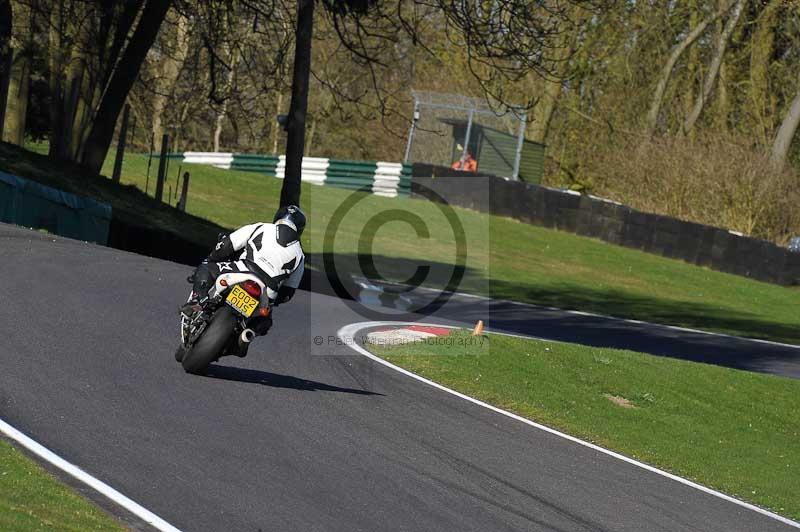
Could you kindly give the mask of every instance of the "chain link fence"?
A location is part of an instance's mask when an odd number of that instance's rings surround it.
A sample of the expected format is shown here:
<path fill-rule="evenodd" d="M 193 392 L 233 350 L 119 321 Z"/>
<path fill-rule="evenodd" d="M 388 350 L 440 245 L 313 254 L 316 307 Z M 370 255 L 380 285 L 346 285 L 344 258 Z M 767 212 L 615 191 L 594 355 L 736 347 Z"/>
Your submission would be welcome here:
<path fill-rule="evenodd" d="M 511 109 L 501 112 L 491 109 L 484 100 L 455 94 L 447 94 L 424 91 L 411 91 L 414 98 L 414 111 L 406 148 L 404 163 L 424 163 L 455 168 L 470 172 L 480 172 L 515 179 L 519 177 L 524 144 L 526 115 L 522 112 Z"/>

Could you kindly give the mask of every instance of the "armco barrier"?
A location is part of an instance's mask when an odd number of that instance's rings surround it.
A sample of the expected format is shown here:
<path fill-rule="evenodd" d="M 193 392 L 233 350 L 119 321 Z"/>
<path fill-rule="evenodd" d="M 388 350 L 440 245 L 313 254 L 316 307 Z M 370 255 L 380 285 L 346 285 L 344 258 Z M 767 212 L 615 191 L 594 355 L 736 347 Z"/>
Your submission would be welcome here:
<path fill-rule="evenodd" d="M 800 254 L 766 241 L 740 236 L 726 230 L 639 211 L 608 200 L 496 177 L 471 175 L 460 172 L 455 175 L 433 177 L 414 175 L 411 186 L 411 194 L 437 201 L 436 194 L 449 204 L 509 217 L 525 222 L 596 238 L 615 244 L 762 281 L 785 285 L 800 285 Z"/>
<path fill-rule="evenodd" d="M 11 223 L 23 226 L 46 230 L 55 234 L 105 245 L 108 241 L 112 211 L 111 206 L 94 200 L 69 193 L 28 180 L 0 172 L 0 222 Z"/>
<path fill-rule="evenodd" d="M 373 186 L 377 166 L 375 162 L 348 161 L 342 160 L 331 160 L 327 173 L 327 177 L 326 184 L 343 188 L 352 189 L 357 189 Z"/>
<path fill-rule="evenodd" d="M 191 164 L 206 164 L 220 168 L 229 169 L 234 157 L 232 153 L 210 152 L 211 153 L 201 152 L 185 152 L 183 155 L 183 162 Z"/>
<path fill-rule="evenodd" d="M 319 185 L 329 185 L 353 190 L 367 188 L 375 194 L 388 197 L 407 196 L 411 189 L 411 165 L 387 162 L 337 160 L 325 158 L 303 157 L 301 181 Z M 182 154 L 172 154 L 173 159 L 183 157 L 183 162 L 191 164 L 204 164 L 226 169 L 256 172 L 282 179 L 285 174 L 285 156 L 212 152 L 186 152 Z"/>
<path fill-rule="evenodd" d="M 392 197 L 399 195 L 407 195 L 410 190 L 410 167 L 399 163 L 377 162 L 375 166 L 374 179 L 372 186 L 372 190 L 374 194 L 383 196 Z"/>
<path fill-rule="evenodd" d="M 243 154 L 233 154 L 233 156 L 230 168 L 235 170 L 257 172 L 272 176 L 276 176 L 280 157 L 271 155 Z"/>
<path fill-rule="evenodd" d="M 326 158 L 303 157 L 301 172 L 301 181 L 308 182 L 313 184 L 322 185 L 326 183 L 326 172 L 330 161 Z M 276 177 L 283 179 L 285 176 L 286 156 L 280 155 L 276 170 Z"/>

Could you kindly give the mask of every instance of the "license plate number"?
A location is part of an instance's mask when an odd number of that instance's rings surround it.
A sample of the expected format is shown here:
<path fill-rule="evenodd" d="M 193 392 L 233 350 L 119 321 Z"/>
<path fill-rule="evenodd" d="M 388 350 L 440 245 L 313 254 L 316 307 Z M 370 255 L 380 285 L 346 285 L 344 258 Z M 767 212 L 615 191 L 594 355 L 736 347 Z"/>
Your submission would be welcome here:
<path fill-rule="evenodd" d="M 250 317 L 258 306 L 259 301 L 251 296 L 243 289 L 239 286 L 234 286 L 226 299 L 227 304 L 234 308 L 246 317 Z"/>

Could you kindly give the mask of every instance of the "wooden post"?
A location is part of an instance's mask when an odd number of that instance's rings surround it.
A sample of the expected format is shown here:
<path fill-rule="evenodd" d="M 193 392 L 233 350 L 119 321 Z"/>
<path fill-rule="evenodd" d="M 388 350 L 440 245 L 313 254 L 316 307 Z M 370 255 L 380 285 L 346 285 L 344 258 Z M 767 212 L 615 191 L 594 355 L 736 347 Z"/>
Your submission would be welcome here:
<path fill-rule="evenodd" d="M 189 185 L 190 175 L 188 171 L 183 174 L 183 183 L 180 198 L 178 202 L 177 207 L 180 211 L 184 212 L 186 211 L 186 207 Z"/>
<path fill-rule="evenodd" d="M 155 135 L 151 133 L 151 138 L 150 147 L 148 155 L 148 162 L 147 166 L 146 179 L 145 194 L 147 194 L 149 190 L 149 180 L 152 160 L 154 149 L 154 143 Z"/>
<path fill-rule="evenodd" d="M 119 183 L 120 181 L 122 165 L 126 144 L 130 109 L 130 105 L 126 104 L 123 112 L 122 121 L 117 147 L 115 161 L 112 176 L 112 181 Z"/>
<path fill-rule="evenodd" d="M 158 202 L 163 200 L 164 185 L 167 159 L 168 154 L 169 140 L 168 134 L 164 134 L 162 137 L 161 150 L 157 178 L 155 198 Z"/>

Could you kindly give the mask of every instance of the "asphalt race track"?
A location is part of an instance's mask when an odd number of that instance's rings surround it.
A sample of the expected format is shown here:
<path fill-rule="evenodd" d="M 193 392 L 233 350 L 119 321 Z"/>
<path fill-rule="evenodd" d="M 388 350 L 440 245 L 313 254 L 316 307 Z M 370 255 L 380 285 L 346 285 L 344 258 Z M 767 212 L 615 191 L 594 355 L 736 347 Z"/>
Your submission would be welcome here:
<path fill-rule="evenodd" d="M 188 267 L 7 226 L 0 225 L 0 247 L 6 260 L 0 296 L 0 417 L 181 529 L 219 531 L 375 531 L 379 530 L 464 531 L 544 530 L 717 531 L 792 530 L 788 525 L 479 407 L 385 368 L 328 339 L 344 324 L 365 320 L 343 303 L 327 296 L 300 291 L 297 302 L 277 310 L 273 331 L 253 347 L 247 359 L 222 359 L 211 377 L 188 376 L 172 358 L 177 336 L 177 308 L 186 296 Z M 322 346 L 315 347 L 313 337 L 323 336 Z"/>

